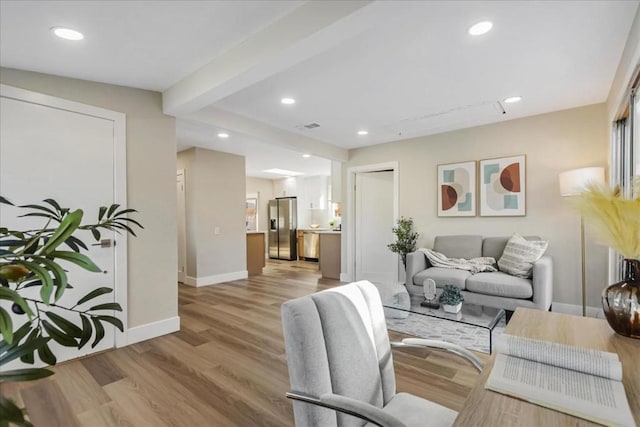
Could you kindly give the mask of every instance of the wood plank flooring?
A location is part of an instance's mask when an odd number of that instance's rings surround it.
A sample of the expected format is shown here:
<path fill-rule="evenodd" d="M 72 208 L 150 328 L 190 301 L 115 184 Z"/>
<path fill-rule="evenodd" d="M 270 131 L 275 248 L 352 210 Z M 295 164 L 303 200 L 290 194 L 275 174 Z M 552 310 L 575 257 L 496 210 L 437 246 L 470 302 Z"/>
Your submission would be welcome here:
<path fill-rule="evenodd" d="M 317 263 L 299 261 L 269 261 L 263 275 L 212 286 L 197 288 L 179 285 L 179 313 L 181 320 L 181 331 L 141 343 L 58 365 L 54 369 L 55 375 L 37 382 L 0 384 L 0 391 L 27 408 L 35 427 L 74 426 L 100 427 L 108 426 L 293 426 L 292 404 L 284 396 L 289 384 L 280 317 L 280 306 L 284 301 L 338 285 L 338 281 L 319 278 Z M 419 350 L 393 350 L 398 391 L 405 391 L 458 410 L 479 377 L 474 370 L 459 360 L 442 353 Z M 397 340 L 402 335 L 391 332 L 391 338 Z"/>

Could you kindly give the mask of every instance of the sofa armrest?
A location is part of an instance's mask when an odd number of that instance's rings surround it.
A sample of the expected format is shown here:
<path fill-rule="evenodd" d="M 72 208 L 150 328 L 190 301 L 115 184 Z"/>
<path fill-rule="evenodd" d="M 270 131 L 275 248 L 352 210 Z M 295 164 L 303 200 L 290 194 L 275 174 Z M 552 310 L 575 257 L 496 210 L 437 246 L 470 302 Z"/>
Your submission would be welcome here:
<path fill-rule="evenodd" d="M 414 275 L 430 267 L 430 263 L 429 263 L 425 254 L 421 252 L 411 252 L 406 255 L 406 282 L 407 286 L 414 284 L 413 279 Z"/>
<path fill-rule="evenodd" d="M 553 263 L 551 257 L 547 256 L 544 256 L 534 263 L 533 270 L 533 302 L 539 309 L 547 311 L 551 307 L 553 296 Z"/>

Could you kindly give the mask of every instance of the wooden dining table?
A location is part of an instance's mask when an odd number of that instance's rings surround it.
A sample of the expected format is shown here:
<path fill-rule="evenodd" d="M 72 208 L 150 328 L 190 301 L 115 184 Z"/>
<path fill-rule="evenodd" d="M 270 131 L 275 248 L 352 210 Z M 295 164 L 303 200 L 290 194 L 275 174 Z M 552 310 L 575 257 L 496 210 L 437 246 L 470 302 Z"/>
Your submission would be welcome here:
<path fill-rule="evenodd" d="M 622 364 L 623 374 L 623 383 L 630 408 L 636 424 L 640 427 L 640 339 L 628 338 L 615 333 L 604 320 L 523 308 L 517 308 L 505 330 L 506 334 L 617 353 Z M 552 427 L 559 426 L 593 426 L 598 424 L 489 390 L 485 389 L 485 384 L 493 366 L 495 358 L 495 352 L 486 364 L 479 381 L 468 397 L 453 426 L 517 426 L 521 427 L 530 426 Z"/>

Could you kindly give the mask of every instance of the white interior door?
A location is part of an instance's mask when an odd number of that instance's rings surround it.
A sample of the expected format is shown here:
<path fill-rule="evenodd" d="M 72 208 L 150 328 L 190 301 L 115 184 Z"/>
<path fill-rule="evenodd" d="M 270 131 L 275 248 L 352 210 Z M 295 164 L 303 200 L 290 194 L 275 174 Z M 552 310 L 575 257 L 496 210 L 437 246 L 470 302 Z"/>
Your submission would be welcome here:
<path fill-rule="evenodd" d="M 37 102 L 7 97 L 3 94 L 0 100 L 0 194 L 16 204 L 41 203 L 42 199 L 51 198 L 57 200 L 62 207 L 79 208 L 84 211 L 83 223 L 97 222 L 99 207 L 114 204 L 116 183 L 115 155 L 118 151 L 114 141 L 119 133 L 113 120 L 73 111 L 72 105 L 82 105 L 66 101 L 67 109 Z M 58 304 L 62 306 L 71 307 L 83 296 L 96 287 L 115 287 L 115 279 L 127 272 L 116 271 L 115 247 L 90 246 L 95 242 L 89 232 L 80 232 L 76 235 L 90 247 L 85 253 L 102 269 L 103 273 L 88 272 L 70 263 L 62 263 L 68 274 L 69 282 L 74 288 L 68 289 Z M 113 347 L 115 343 L 115 328 L 105 323 L 105 338 L 93 349 L 87 344 L 82 350 L 61 346 L 52 340 L 49 344 L 59 362 Z M 17 229 L 36 228 L 43 226 L 46 220 L 37 217 L 17 218 L 26 211 L 0 204 L 0 223 L 5 227 Z M 117 301 L 115 292 L 93 299 L 91 305 Z M 71 311 L 54 309 L 56 313 L 79 324 L 79 315 Z M 22 325 L 27 318 L 12 313 L 14 325 Z M 120 251 L 124 251 L 126 265 L 126 238 L 118 237 Z M 112 232 L 102 232 L 102 239 L 117 239 Z M 17 364 L 4 365 L 3 369 L 12 369 L 23 365 Z M 119 316 L 126 326 L 126 316 L 112 312 L 106 313 Z M 36 94 L 36 99 L 50 99 L 61 100 Z M 34 297 L 39 294 L 39 287 L 31 288 Z"/>
<path fill-rule="evenodd" d="M 355 280 L 367 280 L 377 283 L 395 283 L 397 279 L 397 259 L 395 254 L 388 249 L 387 245 L 393 242 L 394 211 L 393 207 L 394 199 L 394 171 L 359 172 L 355 176 Z"/>
<path fill-rule="evenodd" d="M 177 217 L 178 239 L 178 281 L 184 283 L 186 274 L 186 208 L 185 185 L 185 174 L 184 170 L 178 170 L 176 182 L 177 186 Z"/>

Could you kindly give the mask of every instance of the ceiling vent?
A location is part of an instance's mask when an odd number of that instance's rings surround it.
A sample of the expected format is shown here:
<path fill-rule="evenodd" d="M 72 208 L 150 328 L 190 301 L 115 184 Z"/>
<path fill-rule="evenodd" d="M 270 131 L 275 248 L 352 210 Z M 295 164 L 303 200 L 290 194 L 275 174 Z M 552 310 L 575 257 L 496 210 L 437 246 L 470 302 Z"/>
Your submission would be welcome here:
<path fill-rule="evenodd" d="M 314 122 L 314 123 L 307 124 L 302 126 L 303 127 L 309 129 L 313 129 L 319 127 L 320 127 L 320 125 Z"/>

